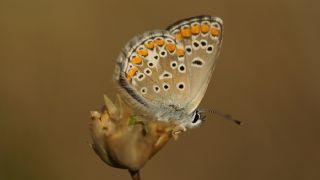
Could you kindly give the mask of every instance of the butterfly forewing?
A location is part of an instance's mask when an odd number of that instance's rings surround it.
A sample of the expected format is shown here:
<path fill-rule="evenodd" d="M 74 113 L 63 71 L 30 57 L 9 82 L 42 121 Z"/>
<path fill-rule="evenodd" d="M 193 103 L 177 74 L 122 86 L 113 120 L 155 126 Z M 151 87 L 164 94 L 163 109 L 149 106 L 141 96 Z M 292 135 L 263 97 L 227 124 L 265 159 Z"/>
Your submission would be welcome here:
<path fill-rule="evenodd" d="M 185 48 L 186 55 L 185 58 L 187 69 L 189 70 L 188 75 L 190 87 L 190 94 L 186 100 L 188 103 L 185 108 L 190 112 L 194 111 L 198 106 L 204 95 L 207 88 L 209 82 L 211 78 L 212 72 L 214 70 L 215 62 L 220 50 L 222 39 L 222 20 L 216 17 L 204 16 L 198 16 L 200 17 L 191 18 L 177 22 L 167 29 L 176 37 L 177 41 L 181 42 Z"/>

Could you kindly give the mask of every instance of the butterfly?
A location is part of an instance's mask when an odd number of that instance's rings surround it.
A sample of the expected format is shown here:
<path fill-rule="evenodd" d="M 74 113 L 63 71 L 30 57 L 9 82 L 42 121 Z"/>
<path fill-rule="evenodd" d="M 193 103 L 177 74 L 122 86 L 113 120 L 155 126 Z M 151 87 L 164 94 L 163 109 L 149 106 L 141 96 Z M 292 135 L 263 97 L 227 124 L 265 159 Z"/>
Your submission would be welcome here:
<path fill-rule="evenodd" d="M 181 20 L 171 25 L 165 30 L 153 30 L 136 36 L 131 40 L 127 44 L 122 50 L 117 60 L 114 78 L 119 88 L 120 95 L 135 113 L 145 117 L 150 117 L 159 121 L 175 123 L 185 130 L 199 126 L 203 120 L 203 116 L 198 109 L 200 103 L 204 96 L 211 78 L 221 47 L 223 36 L 223 22 L 220 18 L 205 15 L 188 18 Z"/>

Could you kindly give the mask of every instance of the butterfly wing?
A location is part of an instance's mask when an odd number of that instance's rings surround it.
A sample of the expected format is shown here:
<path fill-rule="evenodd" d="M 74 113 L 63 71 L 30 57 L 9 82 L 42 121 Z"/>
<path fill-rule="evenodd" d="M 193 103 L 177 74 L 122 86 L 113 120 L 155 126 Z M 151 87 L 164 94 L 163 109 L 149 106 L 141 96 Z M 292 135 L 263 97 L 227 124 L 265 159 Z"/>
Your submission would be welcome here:
<path fill-rule="evenodd" d="M 197 17 L 180 22 L 174 25 L 166 31 L 151 31 L 135 37 L 124 48 L 118 59 L 116 68 L 115 79 L 119 85 L 121 94 L 131 107 L 145 115 L 155 116 L 157 119 L 166 121 L 169 120 L 183 121 L 199 104 L 204 94 L 209 82 L 214 64 L 214 61 L 220 47 L 221 41 L 221 35 L 220 30 L 218 37 L 216 32 L 212 32 L 213 22 L 218 23 L 218 28 L 222 29 L 221 23 L 210 17 Z M 190 26 L 195 22 L 200 23 L 200 32 L 189 36 L 184 31 L 186 26 L 189 26 L 190 33 L 194 33 Z M 200 43 L 206 41 L 208 45 L 195 48 L 193 42 L 198 40 Z M 181 39 L 177 34 L 181 33 Z M 188 47 L 192 48 L 189 53 Z M 203 22 L 207 22 L 205 27 Z"/>
<path fill-rule="evenodd" d="M 117 62 L 116 69 L 115 78 L 119 85 L 121 94 L 129 104 L 129 105 L 145 114 L 156 116 L 159 119 L 169 119 L 169 117 L 164 114 L 170 114 L 170 112 L 174 112 L 177 107 L 177 100 L 182 99 L 182 89 L 186 89 L 185 94 L 189 93 L 188 83 L 184 83 L 184 87 L 179 88 L 175 86 L 175 77 L 179 72 L 178 67 L 183 64 L 184 56 L 184 49 L 181 43 L 177 42 L 171 34 L 167 31 L 157 31 L 147 32 L 132 39 L 125 47 L 119 57 Z M 182 79 L 188 80 L 185 74 Z"/>
<path fill-rule="evenodd" d="M 196 109 L 200 103 L 205 93 L 212 75 L 212 71 L 214 70 L 216 59 L 219 54 L 222 42 L 223 32 L 223 23 L 221 19 L 217 17 L 205 16 L 197 16 L 180 21 L 175 23 L 167 28 L 176 38 L 176 39 L 182 43 L 186 51 L 186 58 L 185 56 L 186 68 L 190 70 L 188 73 L 190 88 L 190 93 L 188 97 L 190 97 L 184 100 L 189 103 L 185 104 L 185 109 L 190 113 Z"/>

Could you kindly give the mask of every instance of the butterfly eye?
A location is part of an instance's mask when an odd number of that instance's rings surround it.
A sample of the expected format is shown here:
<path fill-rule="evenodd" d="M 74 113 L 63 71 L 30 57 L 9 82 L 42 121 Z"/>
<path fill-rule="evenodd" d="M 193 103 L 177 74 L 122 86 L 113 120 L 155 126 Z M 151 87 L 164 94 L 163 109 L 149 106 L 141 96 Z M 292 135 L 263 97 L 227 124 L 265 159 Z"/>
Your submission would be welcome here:
<path fill-rule="evenodd" d="M 201 121 L 200 116 L 200 115 L 197 110 L 194 115 L 192 123 L 195 124 L 199 121 Z"/>
<path fill-rule="evenodd" d="M 203 117 L 202 119 L 201 115 L 197 109 L 193 114 L 190 121 L 186 126 L 189 128 L 194 128 L 199 126 L 203 120 Z"/>

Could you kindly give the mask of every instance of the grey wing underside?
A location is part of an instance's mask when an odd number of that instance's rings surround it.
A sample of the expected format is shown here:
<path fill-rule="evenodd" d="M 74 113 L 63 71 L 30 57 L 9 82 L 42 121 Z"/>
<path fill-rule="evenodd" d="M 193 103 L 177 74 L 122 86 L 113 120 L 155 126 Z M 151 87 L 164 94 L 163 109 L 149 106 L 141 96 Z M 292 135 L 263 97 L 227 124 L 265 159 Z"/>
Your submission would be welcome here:
<path fill-rule="evenodd" d="M 189 113 L 193 112 L 199 105 L 204 96 L 206 91 L 215 67 L 215 64 L 221 48 L 223 36 L 223 23 L 221 19 L 217 17 L 205 16 L 199 16 L 197 17 L 189 18 L 178 22 L 172 25 L 167 28 L 174 36 L 180 35 L 183 30 L 183 28 L 194 27 L 200 25 L 200 33 L 195 35 L 191 33 L 191 38 L 182 38 L 181 41 L 185 48 L 191 48 L 190 54 L 187 51 L 186 60 L 187 66 L 190 67 L 189 76 L 189 82 L 191 87 L 191 91 L 188 99 L 186 99 L 187 103 L 185 107 Z M 207 23 L 211 26 L 207 33 L 201 33 L 202 29 L 202 27 Z M 201 61 L 202 65 L 201 67 L 198 65 L 197 60 Z M 212 51 L 208 51 L 209 48 L 213 50 Z M 195 46 L 198 44 L 198 47 Z"/>
<path fill-rule="evenodd" d="M 179 66 L 179 60 L 175 53 L 170 54 L 165 45 L 169 42 L 175 44 L 176 48 L 183 49 L 183 48 L 168 31 L 160 30 L 154 30 L 156 31 L 147 32 L 141 35 L 139 35 L 129 42 L 122 51 L 118 59 L 116 67 L 116 72 L 114 77 L 119 86 L 120 93 L 129 105 L 139 113 L 139 112 L 144 115 L 155 117 L 160 120 L 178 119 L 182 112 L 176 111 L 175 103 L 181 98 L 181 94 L 173 86 L 175 80 L 174 76 L 176 72 L 176 68 L 171 68 L 171 62 L 175 61 Z M 139 55 L 138 49 L 147 42 L 151 40 L 157 40 L 155 39 L 160 38 L 166 43 L 160 47 L 154 43 L 154 49 L 143 48 L 148 51 L 148 55 L 145 57 Z M 138 64 L 132 63 L 132 56 L 136 57 L 137 56 L 141 57 L 142 62 Z M 134 68 L 138 71 L 131 77 L 130 73 Z M 163 89 L 165 85 L 170 86 L 168 90 Z M 147 70 L 151 70 L 151 75 L 146 74 Z M 147 89 L 146 93 L 142 92 L 143 88 Z M 161 55 L 162 52 L 166 52 L 165 56 Z M 164 77 L 167 72 L 169 77 Z M 158 93 L 155 88 L 160 88 Z M 151 62 L 154 66 L 149 66 Z M 171 113 L 174 117 L 170 117 Z M 143 76 L 141 79 L 138 77 Z"/>
<path fill-rule="evenodd" d="M 131 107 L 142 114 L 152 116 L 164 121 L 172 119 L 179 120 L 190 114 L 196 109 L 204 95 L 211 77 L 216 58 L 219 52 L 222 40 L 222 22 L 219 18 L 207 16 L 199 16 L 180 21 L 169 27 L 167 31 L 159 30 L 148 32 L 137 36 L 130 41 L 121 52 L 116 65 L 116 70 L 114 78 L 119 86 L 120 93 Z M 148 42 L 153 42 L 154 46 L 153 49 L 148 46 Z M 160 47 L 158 39 L 163 40 L 164 44 Z M 185 28 L 191 32 L 190 36 L 184 32 Z M 191 27 L 196 24 L 201 31 L 197 33 L 199 29 Z M 204 25 L 209 25 L 209 29 L 206 29 Z M 162 56 L 164 50 L 166 55 Z M 218 30 L 213 31 L 214 27 Z M 169 89 L 164 88 L 168 85 Z M 156 91 L 157 86 L 160 90 Z M 151 74 L 146 72 L 150 70 Z M 195 43 L 198 43 L 198 48 Z"/>

